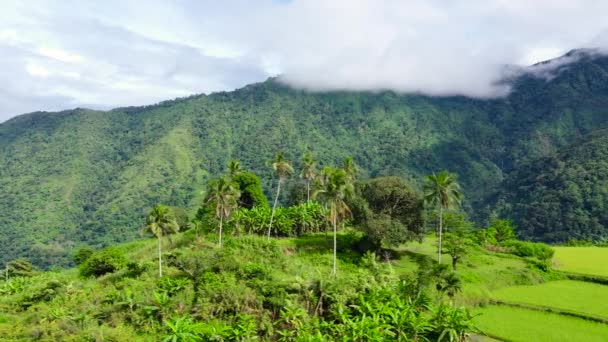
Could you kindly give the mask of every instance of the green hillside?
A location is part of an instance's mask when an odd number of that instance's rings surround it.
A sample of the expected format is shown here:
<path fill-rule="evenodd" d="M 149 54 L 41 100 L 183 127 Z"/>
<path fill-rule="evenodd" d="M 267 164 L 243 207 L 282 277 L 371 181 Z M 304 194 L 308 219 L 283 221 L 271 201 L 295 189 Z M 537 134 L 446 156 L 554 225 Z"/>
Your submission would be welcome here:
<path fill-rule="evenodd" d="M 608 221 L 608 130 L 598 130 L 581 140 L 548 156 L 524 165 L 511 175 L 505 183 L 504 215 L 513 218 L 520 228 L 519 233 L 523 238 L 565 242 L 569 239 L 588 240 L 598 240 L 606 237 L 606 229 Z"/>
<path fill-rule="evenodd" d="M 209 177 L 224 170 L 229 160 L 238 159 L 244 167 L 262 176 L 265 190 L 269 195 L 272 179 L 269 161 L 277 151 L 283 150 L 288 158 L 297 162 L 305 150 L 311 149 L 322 164 L 334 164 L 351 154 L 362 171 L 362 176 L 401 175 L 415 184 L 426 174 L 446 168 L 458 174 L 467 196 L 465 205 L 473 216 L 482 221 L 493 209 L 492 201 L 485 201 L 486 196 L 499 188 L 503 179 L 525 162 L 546 156 L 594 129 L 608 127 L 608 59 L 575 52 L 581 56 L 580 62 L 560 67 L 550 80 L 526 75 L 513 80 L 514 90 L 508 98 L 493 100 L 479 100 L 462 97 L 439 98 L 388 92 L 366 93 L 345 92 L 313 93 L 291 89 L 271 80 L 237 90 L 164 102 L 153 106 L 121 108 L 106 112 L 81 109 L 56 113 L 36 113 L 19 116 L 0 125 L 0 226 L 1 262 L 23 255 L 40 266 L 68 264 L 71 250 L 82 244 L 98 247 L 138 237 L 144 214 L 157 202 L 185 208 L 192 214 L 200 204 L 200 193 Z M 594 236 L 606 236 L 607 229 L 602 221 L 591 228 Z M 555 239 L 539 233 L 532 238 Z M 297 185 L 293 178 L 287 188 Z"/>

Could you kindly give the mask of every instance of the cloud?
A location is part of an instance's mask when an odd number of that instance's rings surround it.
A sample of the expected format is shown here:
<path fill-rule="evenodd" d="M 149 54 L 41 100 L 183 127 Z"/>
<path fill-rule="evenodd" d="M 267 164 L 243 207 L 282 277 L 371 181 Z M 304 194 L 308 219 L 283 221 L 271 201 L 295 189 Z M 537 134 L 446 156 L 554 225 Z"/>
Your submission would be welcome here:
<path fill-rule="evenodd" d="M 257 1 L 229 0 L 220 2 L 187 0 L 159 1 L 110 0 L 101 2 L 85 2 L 76 0 L 28 2 L 14 0 L 6 2 L 0 15 L 0 81 L 3 85 L 3 97 L 0 101 L 0 122 L 16 114 L 37 110 L 56 110 L 85 105 L 98 108 L 152 103 L 179 96 L 232 89 L 279 74 L 285 83 L 313 90 L 367 90 L 390 89 L 402 92 L 420 92 L 432 95 L 460 95 L 490 97 L 505 95 L 509 90 L 501 80 L 510 65 L 520 66 L 559 56 L 573 48 L 584 47 L 608 48 L 608 2 L 589 0 L 478 0 L 456 1 L 434 0 L 295 0 L 291 1 L 261 0 Z"/>

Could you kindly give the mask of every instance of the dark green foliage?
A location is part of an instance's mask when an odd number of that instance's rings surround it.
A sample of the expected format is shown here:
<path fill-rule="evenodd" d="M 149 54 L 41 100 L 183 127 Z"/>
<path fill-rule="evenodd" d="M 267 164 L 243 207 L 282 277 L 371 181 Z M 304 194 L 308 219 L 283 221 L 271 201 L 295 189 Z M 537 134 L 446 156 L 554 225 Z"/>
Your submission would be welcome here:
<path fill-rule="evenodd" d="M 501 214 L 512 219 L 519 227 L 518 234 L 521 238 L 563 243 L 571 239 L 589 239 L 598 241 L 608 237 L 608 198 L 608 130 L 598 131 L 575 143 L 548 156 L 523 166 L 509 177 L 501 205 Z"/>
<path fill-rule="evenodd" d="M 502 244 L 502 246 L 506 247 L 514 254 L 518 256 L 525 257 L 531 257 L 536 258 L 540 260 L 548 260 L 552 258 L 554 254 L 554 250 L 549 246 L 543 243 L 526 242 L 526 241 L 511 240 Z"/>
<path fill-rule="evenodd" d="M 88 246 L 84 246 L 84 247 L 79 248 L 75 251 L 73 256 L 73 260 L 76 265 L 79 265 L 86 261 L 94 252 L 94 250 Z"/>
<path fill-rule="evenodd" d="M 383 243 L 389 246 L 395 246 L 408 241 L 421 238 L 424 226 L 422 199 L 404 180 L 398 177 L 381 177 L 358 183 L 356 189 L 356 196 L 350 200 L 349 205 L 353 214 L 353 221 L 379 248 Z"/>
<path fill-rule="evenodd" d="M 268 201 L 264 194 L 259 177 L 251 172 L 240 172 L 233 176 L 231 181 L 235 184 L 235 188 L 240 191 L 240 197 L 238 203 L 240 207 L 250 209 L 257 206 L 268 207 Z"/>
<path fill-rule="evenodd" d="M 158 203 L 184 208 L 195 208 L 201 204 L 200 191 L 208 180 L 223 173 L 230 159 L 238 159 L 244 168 L 258 174 L 267 195 L 276 187 L 268 163 L 279 149 L 295 161 L 312 147 L 320 165 L 338 165 L 351 154 L 359 167 L 359 179 L 397 174 L 412 183 L 433 172 L 446 168 L 458 173 L 467 200 L 464 206 L 475 219 L 483 220 L 494 209 L 484 199 L 525 162 L 548 156 L 590 131 L 608 127 L 608 57 L 585 57 L 577 63 L 562 66 L 550 81 L 526 75 L 514 81 L 513 91 L 507 98 L 486 100 L 457 97 L 431 97 L 383 92 L 368 93 L 354 92 L 313 93 L 291 89 L 273 80 L 245 87 L 239 90 L 164 102 L 153 106 L 121 108 L 105 112 L 80 109 L 54 113 L 39 112 L 16 117 L 0 125 L 0 227 L 1 263 L 24 256 L 40 267 L 71 263 L 71 246 L 83 243 L 96 248 L 139 237 L 139 229 L 147 209 Z M 508 217 L 514 220 L 523 236 L 555 241 L 570 239 L 599 238 L 606 235 L 605 209 L 601 176 L 587 176 L 579 169 L 568 166 L 577 176 L 568 178 L 580 187 L 568 186 L 567 198 L 557 193 L 527 209 L 518 207 L 543 194 L 535 181 L 542 168 L 528 174 L 516 195 L 507 197 L 506 205 L 519 202 Z M 601 170 L 602 159 L 581 151 L 576 162 L 591 175 Z M 543 181 L 546 187 L 569 183 Z M 587 156 L 599 162 L 586 163 Z M 285 183 L 302 181 L 293 177 Z M 551 165 L 548 170 L 562 170 Z"/>
<path fill-rule="evenodd" d="M 126 260 L 122 252 L 116 249 L 110 248 L 93 253 L 84 263 L 79 266 L 80 274 L 85 277 L 92 276 L 98 277 L 105 274 L 114 272 L 120 269 L 126 265 Z"/>

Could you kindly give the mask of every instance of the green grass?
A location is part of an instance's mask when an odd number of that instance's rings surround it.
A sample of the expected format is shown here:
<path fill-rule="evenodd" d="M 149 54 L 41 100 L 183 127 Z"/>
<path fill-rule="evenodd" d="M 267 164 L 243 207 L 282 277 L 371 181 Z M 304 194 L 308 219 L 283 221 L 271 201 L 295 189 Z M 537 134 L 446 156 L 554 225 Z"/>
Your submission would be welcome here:
<path fill-rule="evenodd" d="M 608 340 L 608 325 L 603 324 L 557 314 L 503 306 L 489 306 L 475 310 L 479 315 L 476 319 L 477 326 L 485 333 L 492 336 L 515 342 L 545 342 L 565 342 L 580 341 L 591 342 Z"/>
<path fill-rule="evenodd" d="M 604 318 L 608 318 L 608 302 L 600 298 L 608 298 L 608 286 L 577 281 L 564 280 L 549 282 L 541 285 L 527 286 L 519 286 L 500 289 L 492 293 L 493 298 L 510 303 L 525 304 L 548 307 L 588 315 Z"/>
<path fill-rule="evenodd" d="M 604 262 L 608 259 L 608 248 L 598 247 L 554 247 L 555 253 L 553 260 L 554 266 L 556 269 L 568 272 L 601 276 L 608 277 L 608 263 Z"/>

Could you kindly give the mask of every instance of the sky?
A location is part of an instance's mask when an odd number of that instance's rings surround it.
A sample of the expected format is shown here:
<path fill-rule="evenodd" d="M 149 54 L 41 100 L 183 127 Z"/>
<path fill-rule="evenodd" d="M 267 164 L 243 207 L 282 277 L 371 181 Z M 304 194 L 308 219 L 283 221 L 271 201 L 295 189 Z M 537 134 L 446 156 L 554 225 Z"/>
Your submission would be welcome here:
<path fill-rule="evenodd" d="M 481 98 L 503 96 L 510 90 L 498 83 L 510 66 L 525 66 L 559 56 L 574 48 L 608 48 L 608 0 L 350 0 L 222 0 L 151 0 L 141 1 L 119 0 L 90 1 L 82 0 L 0 0 L 0 123 L 18 114 L 41 110 L 54 111 L 79 107 L 106 109 L 121 106 L 152 104 L 164 100 L 196 94 L 233 89 L 279 75 L 281 80 L 293 86 L 313 91 L 390 89 L 400 92 L 419 92 L 431 95 L 463 95 Z"/>

